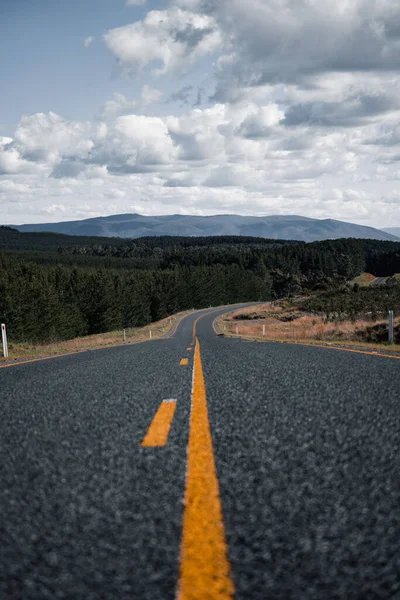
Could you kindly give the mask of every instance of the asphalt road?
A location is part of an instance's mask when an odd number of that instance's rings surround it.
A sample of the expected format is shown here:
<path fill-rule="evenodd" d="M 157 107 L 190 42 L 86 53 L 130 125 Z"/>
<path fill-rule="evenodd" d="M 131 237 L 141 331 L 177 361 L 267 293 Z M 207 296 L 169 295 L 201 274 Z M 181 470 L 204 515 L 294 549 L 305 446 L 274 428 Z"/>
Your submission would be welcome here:
<path fill-rule="evenodd" d="M 373 286 L 380 286 L 385 285 L 390 278 L 391 277 L 377 277 L 371 281 L 370 285 Z"/>
<path fill-rule="evenodd" d="M 184 319 L 171 338 L 0 369 L 0 598 L 4 600 L 91 599 L 124 600 L 227 600 L 231 598 L 265 600 L 400 599 L 400 360 L 345 351 L 275 343 L 260 343 L 217 337 L 212 327 L 215 311 L 196 322 L 197 346 L 191 344 L 196 313 Z M 164 434 L 166 445 L 155 447 Z"/>

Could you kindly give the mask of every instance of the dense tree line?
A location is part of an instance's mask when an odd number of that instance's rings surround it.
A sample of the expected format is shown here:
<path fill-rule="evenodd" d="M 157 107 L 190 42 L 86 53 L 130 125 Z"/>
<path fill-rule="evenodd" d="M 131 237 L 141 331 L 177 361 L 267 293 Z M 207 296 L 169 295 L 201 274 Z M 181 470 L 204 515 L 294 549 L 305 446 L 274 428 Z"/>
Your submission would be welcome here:
<path fill-rule="evenodd" d="M 0 227 L 0 320 L 7 323 L 10 336 L 13 341 L 48 341 L 107 331 L 119 328 L 141 326 L 180 310 L 245 301 L 265 300 L 303 294 L 318 290 L 337 291 L 349 280 L 366 270 L 378 276 L 400 272 L 400 243 L 347 239 L 312 243 L 266 240 L 261 238 L 221 237 L 199 238 L 154 237 L 129 240 L 64 236 L 57 234 L 27 234 Z"/>
<path fill-rule="evenodd" d="M 160 319 L 181 310 L 253 300 L 268 299 L 271 293 L 270 281 L 267 277 L 263 279 L 236 266 L 216 265 L 212 267 L 176 268 L 161 271 L 123 270 L 68 267 L 63 265 L 48 267 L 19 261 L 4 255 L 0 254 L 0 320 L 7 323 L 10 341 L 50 341 L 103 332 L 121 328 L 141 326 Z"/>
<path fill-rule="evenodd" d="M 306 312 L 314 313 L 322 313 L 327 320 L 334 320 L 364 318 L 369 319 L 373 321 L 380 318 L 387 318 L 388 310 L 393 310 L 397 316 L 400 314 L 400 280 L 391 279 L 386 285 L 374 287 L 343 286 L 338 289 L 334 289 L 313 295 L 298 302 L 300 308 Z"/>

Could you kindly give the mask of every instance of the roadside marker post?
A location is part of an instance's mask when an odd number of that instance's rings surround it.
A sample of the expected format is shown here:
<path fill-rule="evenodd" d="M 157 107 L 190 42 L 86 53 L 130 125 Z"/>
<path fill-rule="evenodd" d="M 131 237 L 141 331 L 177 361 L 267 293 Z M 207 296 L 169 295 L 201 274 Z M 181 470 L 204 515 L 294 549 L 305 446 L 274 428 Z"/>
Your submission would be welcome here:
<path fill-rule="evenodd" d="M 123 342 L 126 342 L 126 331 L 127 330 L 123 329 Z"/>
<path fill-rule="evenodd" d="M 266 330 L 265 323 L 263 326 L 263 336 L 265 336 Z"/>
<path fill-rule="evenodd" d="M 9 354 L 8 353 L 8 346 L 7 339 L 6 328 L 5 324 L 1 324 L 2 339 L 3 353 L 4 358 L 8 358 Z"/>
<path fill-rule="evenodd" d="M 390 310 L 389 313 L 389 322 L 388 339 L 389 343 L 391 343 L 392 344 L 394 340 L 394 314 L 392 310 Z"/>
<path fill-rule="evenodd" d="M 238 326 L 236 326 L 236 335 L 238 335 Z"/>
<path fill-rule="evenodd" d="M 149 336 L 151 340 L 152 338 L 152 332 L 150 329 Z"/>

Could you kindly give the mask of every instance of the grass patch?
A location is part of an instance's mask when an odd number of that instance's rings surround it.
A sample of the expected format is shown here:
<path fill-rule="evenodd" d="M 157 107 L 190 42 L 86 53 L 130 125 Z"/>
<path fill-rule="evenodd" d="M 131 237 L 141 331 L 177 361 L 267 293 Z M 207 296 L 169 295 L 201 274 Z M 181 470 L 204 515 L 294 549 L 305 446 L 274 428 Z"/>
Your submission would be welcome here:
<path fill-rule="evenodd" d="M 375 278 L 375 276 L 369 273 L 362 273 L 349 282 L 352 285 L 357 284 L 362 287 L 369 286 L 371 283 Z"/>
<path fill-rule="evenodd" d="M 374 320 L 363 318 L 354 319 L 344 318 L 331 321 L 319 314 L 311 314 L 303 311 L 297 306 L 289 301 L 278 301 L 268 304 L 232 312 L 219 318 L 217 322 L 220 329 L 225 335 L 256 339 L 262 339 L 272 341 L 277 341 L 333 344 L 351 346 L 366 346 L 371 349 L 386 350 L 400 352 L 400 317 L 396 317 L 394 323 L 394 336 L 397 343 L 392 345 L 387 342 L 388 332 L 388 319 L 378 319 Z"/>
<path fill-rule="evenodd" d="M 168 333 L 178 319 L 192 312 L 193 311 L 185 311 L 169 317 L 141 328 L 126 328 L 126 342 L 123 341 L 123 330 L 75 338 L 70 340 L 44 344 L 8 343 L 9 351 L 9 358 L 0 357 L 0 363 L 18 360 L 25 360 L 48 356 L 65 354 L 116 346 L 141 342 L 159 338 Z"/>

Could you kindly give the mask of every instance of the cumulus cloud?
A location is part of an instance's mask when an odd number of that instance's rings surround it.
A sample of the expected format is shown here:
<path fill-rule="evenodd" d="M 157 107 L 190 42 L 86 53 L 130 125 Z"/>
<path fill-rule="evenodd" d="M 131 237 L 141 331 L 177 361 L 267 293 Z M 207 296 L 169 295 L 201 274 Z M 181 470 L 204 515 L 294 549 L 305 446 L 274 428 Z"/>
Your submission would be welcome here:
<path fill-rule="evenodd" d="M 309 82 L 318 74 L 329 72 L 343 72 L 397 71 L 400 54 L 400 22 L 398 6 L 391 0 L 347 0 L 311 2 L 307 0 L 248 0 L 245 4 L 240 0 L 210 0 L 197 3 L 197 9 L 212 15 L 222 30 L 233 40 L 234 51 L 219 62 L 220 83 L 217 92 L 218 99 L 223 99 L 227 89 L 281 82 Z"/>
<path fill-rule="evenodd" d="M 202 161 L 213 160 L 219 157 L 223 157 L 225 152 L 225 139 L 223 134 L 219 131 L 219 127 L 225 123 L 225 107 L 222 105 L 217 105 L 212 108 L 203 110 L 195 109 L 179 117 L 170 116 L 166 118 L 166 123 L 171 137 L 178 148 L 178 155 L 181 160 L 188 161 Z"/>
<path fill-rule="evenodd" d="M 378 90 L 370 95 L 358 95 L 349 97 L 340 102 L 333 102 L 329 101 L 323 102 L 318 101 L 301 104 L 297 104 L 290 106 L 285 115 L 285 124 L 289 126 L 304 124 L 315 125 L 330 127 L 355 127 L 367 122 L 371 118 L 400 108 L 400 100 L 396 97 L 390 97 L 383 92 Z"/>
<path fill-rule="evenodd" d="M 86 163 L 105 165 L 109 172 L 121 174 L 152 172 L 169 164 L 175 159 L 177 151 L 170 136 L 166 125 L 161 118 L 131 114 L 124 116 L 120 116 L 107 131 L 107 135 L 96 143 L 86 159 Z"/>
<path fill-rule="evenodd" d="M 53 112 L 47 114 L 39 113 L 22 117 L 16 130 L 13 142 L 14 149 L 18 151 L 26 160 L 55 162 L 60 156 L 84 156 L 92 148 L 92 142 L 86 138 L 91 125 L 83 123 L 68 121 Z"/>
<path fill-rule="evenodd" d="M 117 60 L 121 72 L 136 73 L 132 91 L 114 94 L 93 123 L 70 121 L 50 111 L 22 117 L 12 138 L 0 138 L 0 193 L 3 201 L 9 197 L 14 215 L 12 222 L 29 207 L 35 214 L 61 218 L 94 216 L 100 213 L 124 212 L 208 214 L 227 211 L 248 214 L 293 213 L 347 219 L 383 225 L 400 218 L 398 186 L 400 155 L 400 78 L 397 71 L 400 57 L 400 8 L 395 0 L 296 0 L 171 0 L 165 10 L 152 10 L 135 23 L 109 30 L 104 37 L 105 44 Z M 168 78 L 159 78 L 153 88 L 154 77 L 168 74 Z M 137 0 L 126 5 L 143 4 Z"/>
<path fill-rule="evenodd" d="M 135 23 L 110 30 L 105 34 L 104 39 L 107 46 L 117 59 L 121 67 L 130 70 L 139 71 L 150 64 L 161 65 L 154 71 L 158 74 L 165 74 L 171 71 L 183 71 L 200 58 L 221 48 L 222 44 L 221 32 L 211 16 L 198 14 L 173 7 L 164 11 L 150 11 L 143 20 Z"/>
<path fill-rule="evenodd" d="M 272 133 L 274 129 L 284 118 L 284 112 L 275 104 L 271 104 L 267 106 L 252 106 L 248 115 L 241 123 L 236 131 L 238 135 L 249 139 L 253 139 L 269 137 Z"/>
<path fill-rule="evenodd" d="M 12 138 L 4 137 L 0 137 L 0 174 L 8 174 L 17 173 L 21 171 L 24 166 L 24 162 L 18 150 L 13 146 L 13 142 Z"/>

